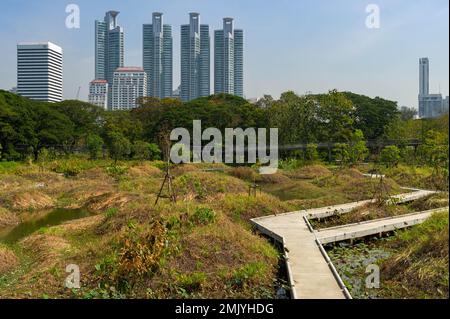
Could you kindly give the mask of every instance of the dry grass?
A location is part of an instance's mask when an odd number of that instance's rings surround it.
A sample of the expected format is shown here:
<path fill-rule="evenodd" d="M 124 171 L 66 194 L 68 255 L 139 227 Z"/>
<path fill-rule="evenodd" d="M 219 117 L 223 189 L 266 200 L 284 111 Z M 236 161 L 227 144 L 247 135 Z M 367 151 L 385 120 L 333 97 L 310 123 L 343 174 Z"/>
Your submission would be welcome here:
<path fill-rule="evenodd" d="M 84 207 L 97 212 L 97 216 L 69 222 L 37 232 L 17 244 L 31 265 L 17 281 L 7 277 L 8 288 L 0 287 L 0 297 L 40 297 L 44 294 L 57 298 L 74 297 L 63 285 L 66 265 L 74 263 L 81 267 L 83 287 L 75 297 L 88 298 L 128 297 L 133 298 L 273 298 L 279 262 L 277 251 L 263 238 L 252 232 L 248 219 L 295 210 L 299 206 L 320 206 L 343 202 L 354 195 L 351 188 L 370 189 L 371 182 L 353 171 L 332 175 L 329 170 L 321 166 L 312 166 L 296 172 L 295 178 L 313 178 L 309 180 L 292 180 L 282 172 L 274 175 L 260 176 L 252 169 L 244 168 L 230 169 L 223 165 L 180 165 L 173 168 L 174 186 L 178 199 L 176 204 L 164 199 L 154 208 L 155 196 L 163 179 L 162 162 L 129 164 L 120 176 L 111 177 L 103 166 L 93 167 L 92 163 L 78 163 L 79 173 L 68 178 L 46 171 L 41 173 L 35 169 L 27 173 L 19 167 L 13 168 L 22 175 L 6 174 L 0 178 L 0 206 L 6 207 L 5 203 L 14 203 L 21 209 L 45 207 L 50 204 L 68 208 Z M 151 247 L 147 245 L 151 235 L 149 231 L 154 223 L 160 223 L 162 236 L 157 242 L 157 254 L 150 256 Z M 248 197 L 249 184 L 254 178 L 273 194 L 263 192 L 254 197 Z M 0 219 L 12 221 L 13 210 L 3 208 L 0 212 Z M 124 268 L 129 275 L 118 280 L 109 274 L 120 274 Z M 35 188 L 45 177 L 52 181 L 43 187 Z M 70 165 L 60 161 L 59 166 L 70 171 Z M 144 272 L 147 262 L 151 263 L 152 271 Z M 11 186 L 14 190 L 10 193 L 5 185 Z M 127 285 L 119 284 L 125 277 Z"/>
<path fill-rule="evenodd" d="M 218 173 L 193 171 L 180 176 L 175 179 L 174 186 L 175 191 L 178 197 L 185 200 L 196 199 L 201 200 L 219 193 L 244 193 L 248 192 L 248 185 L 242 180 L 222 174 Z"/>
<path fill-rule="evenodd" d="M 327 168 L 321 165 L 310 165 L 294 170 L 289 170 L 284 172 L 284 174 L 290 178 L 295 179 L 313 179 L 328 176 L 332 174 L 330 170 Z"/>
<path fill-rule="evenodd" d="M 0 228 L 3 227 L 15 225 L 17 225 L 20 221 L 19 217 L 14 213 L 11 212 L 4 208 L 0 207 Z"/>
<path fill-rule="evenodd" d="M 437 213 L 424 223 L 410 230 L 404 231 L 399 234 L 398 239 L 391 243 L 391 246 L 399 252 L 391 257 L 382 264 L 381 272 L 384 278 L 384 284 L 387 286 L 384 292 L 385 297 L 392 298 L 400 297 L 405 298 L 449 298 L 449 227 L 448 225 L 449 217 L 448 212 Z"/>
<path fill-rule="evenodd" d="M 251 182 L 255 181 L 258 177 L 259 174 L 253 169 L 249 167 L 246 167 L 242 166 L 240 167 L 236 167 L 232 168 L 229 172 L 230 175 L 240 179 L 245 180 Z"/>
<path fill-rule="evenodd" d="M 128 171 L 127 175 L 131 178 L 151 177 L 154 178 L 162 177 L 164 176 L 164 172 L 148 163 L 144 163 L 139 165 L 131 167 Z"/>
<path fill-rule="evenodd" d="M 325 228 L 361 222 L 383 218 L 398 216 L 413 212 L 405 206 L 395 205 L 380 205 L 373 203 L 357 208 L 352 211 L 348 213 L 334 216 L 323 219 L 321 221 L 313 220 L 311 222 L 313 226 L 317 229 Z"/>
<path fill-rule="evenodd" d="M 11 270 L 19 264 L 19 260 L 13 251 L 6 247 L 0 245 L 0 275 L 1 275 Z"/>
<path fill-rule="evenodd" d="M 33 210 L 40 210 L 47 209 L 55 207 L 55 201 L 49 196 L 44 193 L 37 190 L 29 190 L 23 193 L 22 192 L 18 192 L 10 197 L 7 201 L 9 201 L 9 205 L 13 211 L 14 210 L 23 211 L 32 209 Z"/>

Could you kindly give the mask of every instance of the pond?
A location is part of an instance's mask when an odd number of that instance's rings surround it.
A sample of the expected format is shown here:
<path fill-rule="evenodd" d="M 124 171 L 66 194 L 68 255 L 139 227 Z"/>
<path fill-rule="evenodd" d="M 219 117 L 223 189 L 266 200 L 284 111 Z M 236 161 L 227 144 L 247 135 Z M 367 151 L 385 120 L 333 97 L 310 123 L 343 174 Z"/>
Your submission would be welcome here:
<path fill-rule="evenodd" d="M 92 215 L 89 211 L 81 209 L 56 209 L 45 215 L 40 217 L 31 219 L 24 222 L 16 226 L 0 229 L 0 243 L 13 244 L 25 237 L 44 227 L 49 227 L 59 225 L 67 221 L 79 219 L 91 216 Z"/>

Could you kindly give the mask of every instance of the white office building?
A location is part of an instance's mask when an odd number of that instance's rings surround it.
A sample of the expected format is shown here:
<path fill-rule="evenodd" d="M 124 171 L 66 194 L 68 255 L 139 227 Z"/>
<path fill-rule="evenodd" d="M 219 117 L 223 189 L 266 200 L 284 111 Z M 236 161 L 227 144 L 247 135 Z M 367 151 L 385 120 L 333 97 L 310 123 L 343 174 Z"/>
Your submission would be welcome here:
<path fill-rule="evenodd" d="M 17 93 L 22 96 L 35 100 L 49 102 L 58 102 L 62 101 L 63 93 L 63 52 L 62 48 L 50 42 L 34 42 L 32 43 L 19 43 L 17 46 Z"/>
<path fill-rule="evenodd" d="M 106 110 L 107 110 L 108 106 L 108 82 L 105 80 L 94 80 L 90 82 L 89 89 L 89 94 L 88 99 L 89 103 L 100 107 Z"/>
<path fill-rule="evenodd" d="M 122 110 L 129 110 L 138 107 L 137 100 L 142 97 L 145 97 L 147 93 L 147 75 L 143 69 L 139 67 L 123 67 L 117 69 L 114 73 L 113 79 L 111 108 L 113 111 Z"/>

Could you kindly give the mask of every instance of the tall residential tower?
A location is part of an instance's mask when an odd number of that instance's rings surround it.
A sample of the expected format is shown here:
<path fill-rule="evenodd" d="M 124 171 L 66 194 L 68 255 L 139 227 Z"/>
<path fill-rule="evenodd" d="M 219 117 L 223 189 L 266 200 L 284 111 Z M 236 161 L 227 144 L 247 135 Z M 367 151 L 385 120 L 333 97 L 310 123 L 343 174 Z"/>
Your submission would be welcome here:
<path fill-rule="evenodd" d="M 234 29 L 234 23 L 233 18 L 223 18 L 223 30 L 215 30 L 215 67 L 215 93 L 226 93 L 244 97 L 244 74 L 243 70 L 244 58 L 244 37 L 243 30 Z"/>
<path fill-rule="evenodd" d="M 163 13 L 154 12 L 152 18 L 152 24 L 147 24 L 143 25 L 143 67 L 148 77 L 147 96 L 159 98 L 167 98 L 172 96 L 173 84 L 173 49 L 172 26 L 163 24 Z"/>
<path fill-rule="evenodd" d="M 116 69 L 124 66 L 124 35 L 123 28 L 117 25 L 117 17 L 120 12 L 114 11 L 108 11 L 103 21 L 95 21 L 95 80 L 106 80 L 110 83 L 112 83 L 113 75 Z"/>
<path fill-rule="evenodd" d="M 95 20 L 95 80 L 106 80 L 111 88 L 113 80 L 113 76 L 116 69 L 124 66 L 124 33 L 123 28 L 117 25 L 117 17 L 120 12 L 114 11 L 108 11 L 103 21 Z M 111 90 L 108 91 L 108 107 L 111 108 Z"/>
<path fill-rule="evenodd" d="M 181 26 L 181 79 L 180 96 L 183 101 L 189 101 L 201 97 L 210 96 L 210 41 L 209 26 L 200 23 L 200 15 L 197 13 L 190 13 L 190 24 Z"/>
<path fill-rule="evenodd" d="M 17 93 L 25 97 L 35 100 L 50 102 L 58 102 L 62 101 L 63 89 L 63 52 L 62 48 L 50 42 L 37 42 L 35 43 L 19 43 L 17 46 Z"/>

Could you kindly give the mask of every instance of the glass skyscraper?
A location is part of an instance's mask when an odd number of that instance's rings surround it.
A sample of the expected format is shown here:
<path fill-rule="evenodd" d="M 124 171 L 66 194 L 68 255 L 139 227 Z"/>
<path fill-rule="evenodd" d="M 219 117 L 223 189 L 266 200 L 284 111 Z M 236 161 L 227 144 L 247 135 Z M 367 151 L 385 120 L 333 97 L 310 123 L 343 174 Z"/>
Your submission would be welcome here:
<path fill-rule="evenodd" d="M 113 75 L 117 68 L 124 66 L 124 35 L 123 28 L 117 25 L 117 17 L 120 12 L 114 11 L 108 11 L 103 21 L 96 20 L 95 25 L 95 80 L 106 80 L 111 85 L 113 81 Z M 111 92 L 109 92 L 108 107 L 111 108 Z"/>
<path fill-rule="evenodd" d="M 180 96 L 183 101 L 189 101 L 201 97 L 210 96 L 210 41 L 209 26 L 200 24 L 200 15 L 197 13 L 190 13 L 190 24 L 181 26 L 181 79 Z"/>
<path fill-rule="evenodd" d="M 165 98 L 172 97 L 173 85 L 173 49 L 172 26 L 163 24 L 163 13 L 154 12 L 152 18 L 152 24 L 143 24 L 143 67 L 148 76 L 147 95 L 148 97 Z"/>
<path fill-rule="evenodd" d="M 214 56 L 215 82 L 215 93 L 226 93 L 244 97 L 244 71 L 243 73 L 244 58 L 243 54 L 244 38 L 243 30 L 234 29 L 234 23 L 233 18 L 223 18 L 223 30 L 215 30 L 215 51 Z"/>

